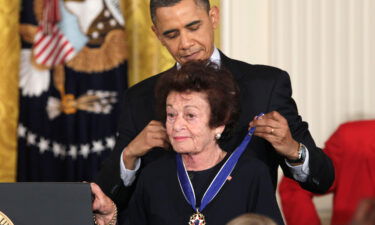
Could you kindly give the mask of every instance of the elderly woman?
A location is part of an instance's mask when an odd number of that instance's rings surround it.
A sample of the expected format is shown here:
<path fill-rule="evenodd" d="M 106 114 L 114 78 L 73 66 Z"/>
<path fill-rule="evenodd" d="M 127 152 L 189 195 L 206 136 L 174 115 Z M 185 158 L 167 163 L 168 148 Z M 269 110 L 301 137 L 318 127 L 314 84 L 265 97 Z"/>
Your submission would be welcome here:
<path fill-rule="evenodd" d="M 176 225 L 183 224 L 200 225 L 204 224 L 213 225 L 225 224 L 233 218 L 247 212 L 252 212 L 265 215 L 283 225 L 281 215 L 276 200 L 269 173 L 264 164 L 260 161 L 242 156 L 235 151 L 231 154 L 220 147 L 218 142 L 227 136 L 238 112 L 238 101 L 239 93 L 231 74 L 213 64 L 208 64 L 204 62 L 193 62 L 182 65 L 182 67 L 160 77 L 155 92 L 160 118 L 165 124 L 172 151 L 166 156 L 147 166 L 141 173 L 136 188 L 129 205 L 127 222 L 132 225 L 169 225 Z"/>

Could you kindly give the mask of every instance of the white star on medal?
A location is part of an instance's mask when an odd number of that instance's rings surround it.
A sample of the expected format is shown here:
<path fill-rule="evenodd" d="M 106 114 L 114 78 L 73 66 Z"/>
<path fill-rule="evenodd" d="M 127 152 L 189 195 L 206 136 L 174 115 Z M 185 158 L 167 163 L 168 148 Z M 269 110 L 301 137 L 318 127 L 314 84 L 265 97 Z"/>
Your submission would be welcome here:
<path fill-rule="evenodd" d="M 189 221 L 189 225 L 206 225 L 205 219 L 203 214 L 198 211 L 191 216 Z"/>

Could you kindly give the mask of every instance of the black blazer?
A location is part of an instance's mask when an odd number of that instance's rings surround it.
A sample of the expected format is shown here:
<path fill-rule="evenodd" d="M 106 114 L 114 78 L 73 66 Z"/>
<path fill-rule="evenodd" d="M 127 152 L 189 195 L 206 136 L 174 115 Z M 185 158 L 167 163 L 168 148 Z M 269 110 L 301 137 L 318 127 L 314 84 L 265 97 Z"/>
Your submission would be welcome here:
<path fill-rule="evenodd" d="M 334 169 L 331 160 L 315 144 L 308 129 L 308 124 L 302 120 L 298 113 L 296 105 L 291 96 L 292 92 L 289 75 L 284 71 L 274 67 L 259 65 L 253 65 L 229 58 L 220 52 L 222 65 L 229 70 L 237 81 L 240 89 L 241 112 L 239 119 L 234 128 L 234 135 L 221 146 L 224 150 L 231 151 L 239 145 L 247 131 L 249 122 L 260 112 L 268 113 L 275 110 L 284 116 L 288 121 L 293 138 L 307 147 L 309 152 L 309 162 L 310 174 L 306 182 L 299 184 L 305 189 L 317 193 L 322 193 L 328 190 L 334 179 Z M 119 132 L 114 150 L 109 158 L 103 164 L 96 181 L 106 194 L 121 208 L 125 207 L 129 201 L 135 185 L 128 187 L 124 186 L 120 177 L 119 161 L 121 152 L 143 129 L 150 121 L 156 119 L 154 111 L 154 85 L 162 73 L 151 77 L 133 86 L 126 91 L 122 100 L 122 112 L 119 123 Z M 287 177 L 293 178 L 290 173 L 283 157 L 279 155 L 267 141 L 258 137 L 254 137 L 244 154 L 249 157 L 255 157 L 264 162 L 268 167 L 275 190 L 277 185 L 277 171 L 279 164 Z M 142 167 L 143 167 L 163 154 L 165 150 L 155 148 L 142 158 Z"/>

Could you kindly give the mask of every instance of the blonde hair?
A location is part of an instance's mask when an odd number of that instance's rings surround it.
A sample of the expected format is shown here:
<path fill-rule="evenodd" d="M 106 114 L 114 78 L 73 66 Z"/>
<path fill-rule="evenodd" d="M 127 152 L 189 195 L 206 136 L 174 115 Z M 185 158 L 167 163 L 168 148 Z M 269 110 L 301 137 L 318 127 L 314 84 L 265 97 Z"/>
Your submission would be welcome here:
<path fill-rule="evenodd" d="M 228 222 L 226 225 L 276 225 L 278 224 L 271 219 L 265 216 L 258 214 L 250 213 L 246 213 L 235 218 Z"/>

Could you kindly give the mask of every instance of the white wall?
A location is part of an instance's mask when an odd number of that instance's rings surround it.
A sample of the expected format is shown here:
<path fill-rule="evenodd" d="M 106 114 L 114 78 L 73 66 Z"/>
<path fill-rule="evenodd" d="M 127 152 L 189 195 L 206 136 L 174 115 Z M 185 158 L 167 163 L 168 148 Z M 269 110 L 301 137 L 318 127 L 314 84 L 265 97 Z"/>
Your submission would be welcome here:
<path fill-rule="evenodd" d="M 232 57 L 256 64 L 266 64 L 276 66 L 288 71 L 291 77 L 294 92 L 293 96 L 297 102 L 299 110 L 303 117 L 310 125 L 310 129 L 318 145 L 323 147 L 324 143 L 339 124 L 349 120 L 368 119 L 375 118 L 375 67 L 375 0 L 222 0 L 221 10 L 222 14 L 222 48 L 225 53 Z"/>
<path fill-rule="evenodd" d="M 272 65 L 288 71 L 291 77 L 293 89 L 293 96 L 297 103 L 300 113 L 305 121 L 309 122 L 311 132 L 318 146 L 324 147 L 324 143 L 340 124 L 350 120 L 375 119 L 375 0 L 222 0 L 221 4 L 222 22 L 222 50 L 229 56 L 251 63 Z M 315 199 L 321 217 L 329 220 L 331 196 Z"/>
<path fill-rule="evenodd" d="M 270 5 L 268 0 L 260 0 L 256 1 L 252 0 L 221 0 L 221 14 L 222 18 L 221 23 L 222 33 L 222 50 L 228 55 L 247 62 L 266 64 L 270 64 L 270 25 L 269 9 Z"/>

